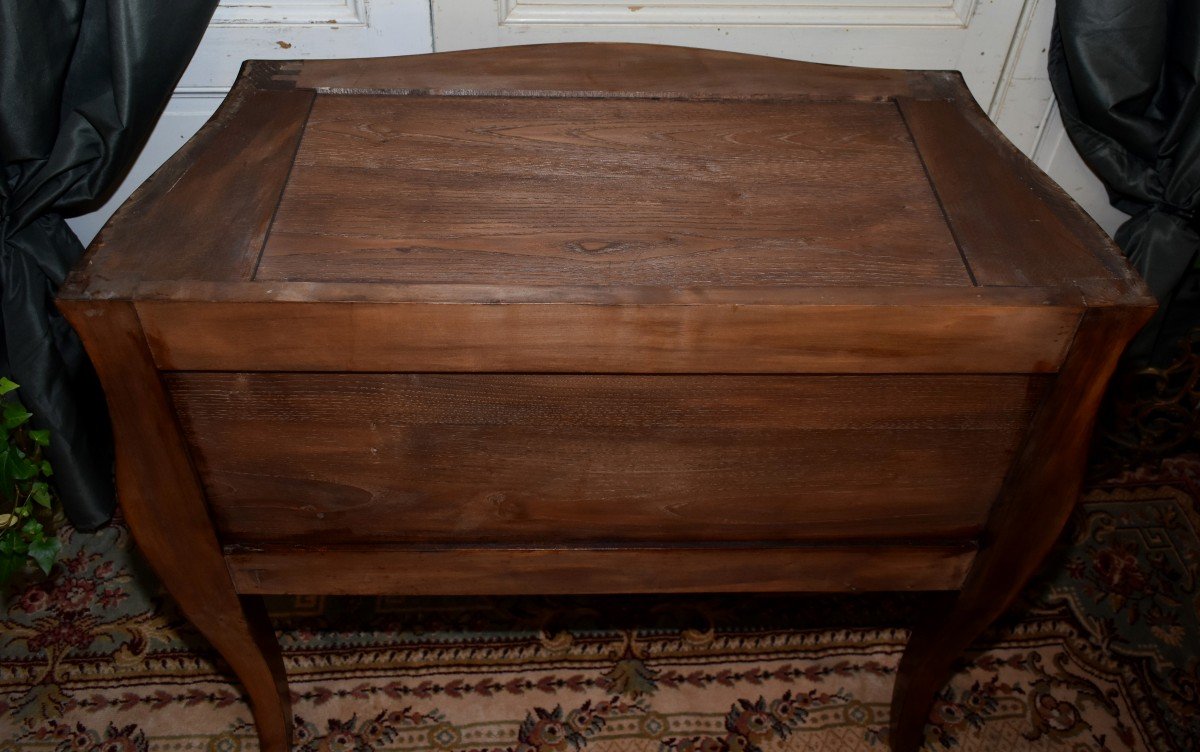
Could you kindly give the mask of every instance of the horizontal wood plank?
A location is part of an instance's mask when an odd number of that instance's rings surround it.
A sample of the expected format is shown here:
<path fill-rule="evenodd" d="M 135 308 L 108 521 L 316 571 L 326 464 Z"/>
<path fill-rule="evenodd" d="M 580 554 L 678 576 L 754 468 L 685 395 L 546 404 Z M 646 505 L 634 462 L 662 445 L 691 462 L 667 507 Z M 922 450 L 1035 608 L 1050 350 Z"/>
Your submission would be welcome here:
<path fill-rule="evenodd" d="M 237 590 L 243 594 L 418 595 L 663 593 L 746 592 L 852 592 L 907 590 L 922 591 L 951 590 L 959 587 L 975 554 L 970 548 L 909 546 L 811 547 L 680 547 L 664 548 L 600 549 L 576 548 L 470 548 L 278 549 L 263 551 L 230 551 L 225 557 Z"/>
<path fill-rule="evenodd" d="M 381 541 L 502 542 L 637 540 L 804 540 L 840 538 L 967 537 L 980 528 L 1046 381 L 1018 376 L 964 377 L 910 376 L 624 376 L 361 374 L 175 374 L 166 378 L 224 541 L 345 542 Z"/>
<path fill-rule="evenodd" d="M 206 303 L 143 301 L 136 305 L 157 363 L 165 370 L 413 372 L 418 371 L 463 371 L 685 373 L 1010 373 L 1053 372 L 1061 361 L 1080 314 L 1079 308 L 1051 306 L 945 305 L 902 307 L 867 305 L 749 306 L 727 305 L 508 305 L 301 303 Z"/>
<path fill-rule="evenodd" d="M 963 307 L 1064 307 L 1082 313 L 1085 298 L 1079 291 L 1028 287 L 934 287 L 904 286 L 862 287 L 777 285 L 753 288 L 724 286 L 655 286 L 480 284 L 436 284 L 272 281 L 268 284 L 250 281 L 234 282 L 182 281 L 141 281 L 134 290 L 137 300 L 221 303 L 310 302 L 341 303 L 445 303 L 494 305 L 519 303 L 601 305 L 677 305 L 806 306 Z"/>

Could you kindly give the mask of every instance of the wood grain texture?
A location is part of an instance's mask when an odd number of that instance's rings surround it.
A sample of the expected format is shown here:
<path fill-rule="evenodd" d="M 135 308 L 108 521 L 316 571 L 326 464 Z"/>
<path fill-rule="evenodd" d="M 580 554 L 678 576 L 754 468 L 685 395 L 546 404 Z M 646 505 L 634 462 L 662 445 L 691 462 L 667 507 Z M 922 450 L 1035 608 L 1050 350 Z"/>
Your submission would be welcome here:
<path fill-rule="evenodd" d="M 969 547 L 900 546 L 884 547 L 756 547 L 591 549 L 585 548 L 470 548 L 270 549 L 262 551 L 230 551 L 225 558 L 239 592 L 252 594 L 317 593 L 340 595 L 394 594 L 403 595 L 555 594 L 662 592 L 859 592 L 885 590 L 946 590 L 958 587 L 975 554 Z"/>
<path fill-rule="evenodd" d="M 314 107 L 255 278 L 264 280 L 556 285 L 573 284 L 691 287 L 707 285 L 772 286 L 971 285 L 970 280 L 899 114 L 893 104 L 612 100 L 600 108 L 587 99 L 415 98 L 358 96 L 320 98 Z"/>
<path fill-rule="evenodd" d="M 112 419 L 116 452 L 116 481 L 121 508 L 139 549 L 185 615 L 218 650 L 241 681 L 248 694 L 262 749 L 268 752 L 290 751 L 292 719 L 285 675 L 277 641 L 260 599 L 238 599 L 223 560 L 201 489 L 167 397 L 145 345 L 133 306 L 124 302 L 61 303 L 62 310 L 81 337 L 101 378 Z"/>
<path fill-rule="evenodd" d="M 900 664 L 892 704 L 891 748 L 900 752 L 915 751 L 923 744 L 923 730 L 935 697 L 950 676 L 954 664 L 970 644 L 1008 608 L 1034 574 L 1058 538 L 1078 500 L 1095 417 L 1108 382 L 1126 344 L 1154 312 L 1154 306 L 1092 308 L 1084 317 L 1070 354 L 1031 426 L 1029 437 L 1010 470 L 1002 493 L 990 514 L 979 553 L 958 596 L 948 613 L 933 614 L 915 628 Z"/>
<path fill-rule="evenodd" d="M 1095 406 L 1121 349 L 1154 307 L 1145 287 L 1093 222 L 989 124 L 956 73 L 837 68 L 726 53 L 643 45 L 558 45 L 373 60 L 249 63 L 215 118 L 119 210 L 60 293 L 60 302 L 98 366 L 115 419 L 120 493 L 136 539 L 183 609 L 227 658 L 249 690 L 264 749 L 284 750 L 290 727 L 281 663 L 260 603 L 234 592 L 417 593 L 963 589 L 916 631 L 901 663 L 892 715 L 893 752 L 916 752 L 929 705 L 959 654 L 1023 587 L 1060 530 L 1076 494 Z"/>
<path fill-rule="evenodd" d="M 979 531 L 1045 383 L 1028 377 L 806 377 L 229 374 L 175 373 L 168 377 L 169 388 L 193 450 L 223 542 L 328 543 L 376 541 L 507 542 L 569 541 L 770 540 L 967 537 Z"/>
<path fill-rule="evenodd" d="M 291 164 L 291 156 L 314 95 L 321 109 L 353 108 L 355 99 L 374 99 L 396 108 L 459 108 L 494 100 L 497 111 L 589 105 L 594 123 L 612 122 L 612 113 L 648 108 L 712 108 L 810 111 L 831 108 L 883 111 L 901 106 L 967 258 L 980 264 L 980 283 L 1032 285 L 1078 291 L 1096 302 L 1146 302 L 1143 288 L 1112 244 L 1072 202 L 989 124 L 956 73 L 839 68 L 729 53 L 645 45 L 589 44 L 523 47 L 401 58 L 341 61 L 250 61 L 215 118 L 131 198 L 96 241 L 60 294 L 67 299 L 136 299 L 142 286 L 169 282 L 247 279 L 255 264 Z M 951 284 L 952 273 L 941 243 L 914 251 L 913 219 L 927 209 L 927 201 L 898 206 L 890 219 L 844 209 L 834 200 L 808 215 L 835 225 L 843 236 L 893 225 L 892 245 L 880 244 L 875 271 L 852 251 L 845 252 L 817 231 L 797 250 L 771 235 L 729 252 L 727 261 L 745 252 L 749 264 L 716 263 L 708 235 L 685 236 L 650 220 L 622 239 L 589 236 L 604 217 L 602 210 L 540 241 L 558 248 L 576 247 L 583 258 L 549 262 L 543 254 L 524 255 L 513 269 L 514 235 L 486 252 L 463 237 L 426 237 L 419 233 L 422 185 L 445 197 L 456 176 L 429 169 L 405 171 L 398 204 L 413 214 L 391 219 L 414 230 L 400 243 L 368 238 L 359 258 L 389 257 L 381 277 L 411 279 L 463 271 L 439 269 L 433 250 L 449 244 L 462 260 L 494 261 L 509 285 L 520 270 L 540 285 L 548 275 L 611 280 L 627 273 L 670 290 L 689 277 L 706 286 L 730 280 L 749 292 L 804 276 L 827 285 L 851 284 L 834 278 L 835 267 L 882 284 L 902 284 L 894 257 L 912 253 L 912 283 Z M 543 121 L 525 126 L 522 139 L 546 149 L 581 150 L 589 139 L 584 130 L 565 131 L 565 121 Z M 759 196 L 755 207 L 752 191 L 731 191 L 722 204 L 734 220 L 784 215 L 785 195 Z M 279 260 L 278 276 L 308 275 L 303 266 L 322 253 L 321 243 L 302 233 L 298 238 L 277 237 L 295 258 Z M 713 188 L 715 176 L 695 171 L 685 179 L 667 169 L 652 196 Z M 781 156 L 803 152 L 803 140 L 758 127 Z M 805 181 L 764 167 L 764 178 L 789 187 L 804 210 Z M 846 157 L 869 131 L 857 127 L 846 145 L 829 138 L 816 150 Z M 359 284 L 372 284 L 368 263 L 339 258 Z M 700 248 L 683 270 L 671 270 L 688 241 Z M 866 171 L 859 179 L 861 193 L 886 197 Z M 879 154 L 891 153 L 910 137 L 881 141 Z M 622 210 L 635 219 L 647 206 L 626 200 Z M 503 206 L 504 190 L 490 207 L 475 193 L 480 208 L 494 213 Z M 442 125 L 457 144 L 465 143 L 460 126 Z M 394 129 L 393 119 L 366 124 L 363 129 Z M 522 180 L 494 177 L 520 195 Z M 752 141 L 735 147 L 765 153 L 765 143 Z M 617 159 L 600 166 L 625 179 Z M 678 154 L 663 154 L 661 162 L 683 164 Z M 912 186 L 927 179 L 913 164 Z M 437 129 L 424 126 L 422 136 L 436 141 Z M 605 134 L 610 152 L 616 144 L 611 126 Z M 358 186 L 352 177 L 343 186 L 351 196 Z M 583 187 L 550 175 L 572 191 Z M 787 256 L 810 256 L 802 266 Z M 510 145 L 519 139 L 489 135 Z M 311 300 L 326 294 L 316 284 Z M 663 132 L 642 126 L 643 135 Z M 476 139 L 471 149 L 489 148 Z"/>
<path fill-rule="evenodd" d="M 930 153 L 941 149 L 943 158 L 947 145 L 980 138 L 989 145 L 986 149 L 976 141 L 982 157 L 989 163 L 985 169 L 965 179 L 975 184 L 986 184 L 992 175 L 1008 170 L 1007 181 L 990 199 L 1007 203 L 1010 199 L 1027 209 L 1030 195 L 1053 215 L 1053 221 L 1039 234 L 1028 216 L 1020 229 L 1022 242 L 1011 244 L 1006 250 L 1013 255 L 1011 265 L 1021 268 L 1032 263 L 1035 268 L 1046 268 L 1050 275 L 1068 273 L 1068 268 L 1044 267 L 1047 256 L 1052 258 L 1060 254 L 1059 245 L 1066 236 L 1068 265 L 1080 264 L 1080 270 L 1097 271 L 1086 259 L 1089 254 L 1102 271 L 1093 277 L 1081 273 L 1066 279 L 1094 305 L 1123 305 L 1142 307 L 1157 305 L 1141 279 L 1112 238 L 1049 176 L 1005 138 L 971 94 L 961 73 L 948 71 L 924 77 L 930 92 L 913 98 L 931 100 L 935 105 L 930 114 L 941 124 L 933 124 L 926 117 L 924 128 Z M 906 97 L 898 97 L 896 101 L 906 115 L 921 109 Z M 934 131 L 939 129 L 962 130 L 949 142 L 944 141 Z M 1004 284 L 1003 258 L 994 260 L 999 268 L 995 284 Z M 938 102 L 953 102 L 957 110 L 956 116 L 945 112 Z M 951 175 L 945 190 L 953 190 L 962 177 Z M 962 211 L 963 224 L 972 225 L 979 220 Z M 909 120 L 910 131 L 915 139 L 921 138 Z M 1007 215 L 1019 226 L 1021 216 Z"/>
<path fill-rule="evenodd" d="M 191 280 L 163 281 L 140 282 L 135 290 L 138 301 L 152 302 L 261 303 L 435 303 L 496 305 L 507 304 L 574 304 L 584 306 L 664 306 L 679 305 L 863 307 L 968 309 L 997 308 L 1061 308 L 1083 313 L 1084 297 L 1079 290 L 1050 287 L 952 287 L 882 286 L 875 287 L 803 286 L 735 287 L 710 285 L 686 287 L 586 285 L 468 284 L 436 284 L 272 281 L 268 284 L 253 281 L 227 282 Z"/>
<path fill-rule="evenodd" d="M 976 111 L 973 101 L 914 101 L 901 99 L 898 103 L 923 158 L 956 237 L 977 281 L 982 285 L 1011 285 L 1042 286 L 1066 281 L 1085 288 L 1092 298 L 1124 298 L 1137 305 L 1141 292 L 1136 277 L 1111 240 L 1054 183 L 1004 139 L 986 117 Z"/>
<path fill-rule="evenodd" d="M 292 162 L 314 94 L 302 91 L 260 91 L 245 83 L 236 87 L 203 129 L 134 193 L 105 226 L 59 292 L 62 299 L 123 297 L 131 295 L 139 282 L 146 279 L 249 280 L 253 274 L 276 204 Z"/>
<path fill-rule="evenodd" d="M 157 362 L 165 370 L 362 371 L 398 372 L 445 371 L 684 373 L 1041 373 L 1056 371 L 1076 326 L 1081 309 L 1055 306 L 918 306 L 826 305 L 770 306 L 706 305 L 629 306 L 512 304 L 507 305 L 300 303 L 206 303 L 145 301 L 136 304 Z"/>
<path fill-rule="evenodd" d="M 660 45 L 597 43 L 533 45 L 390 58 L 296 61 L 295 86 L 327 92 L 416 94 L 441 96 L 476 95 L 548 97 L 563 96 L 751 99 L 758 98 L 792 98 L 805 100 L 880 101 L 902 93 L 928 91 L 925 76 L 907 71 L 855 68 L 799 62 L 752 55 Z"/>

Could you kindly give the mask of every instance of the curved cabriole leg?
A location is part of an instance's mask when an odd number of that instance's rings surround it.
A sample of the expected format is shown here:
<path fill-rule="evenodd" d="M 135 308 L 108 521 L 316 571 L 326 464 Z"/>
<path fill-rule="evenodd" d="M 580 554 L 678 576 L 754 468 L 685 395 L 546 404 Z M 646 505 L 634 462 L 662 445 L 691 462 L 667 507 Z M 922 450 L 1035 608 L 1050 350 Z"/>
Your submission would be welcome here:
<path fill-rule="evenodd" d="M 915 752 L 924 741 L 924 729 L 933 701 L 951 675 L 956 661 L 970 644 L 1008 608 L 1040 566 L 1066 524 L 1079 495 L 1093 423 L 1106 386 L 1120 356 L 1120 348 L 1144 322 L 1146 311 L 1094 308 L 1087 311 L 1051 391 L 1041 407 L 986 526 L 978 554 L 961 592 L 946 613 L 935 614 L 914 628 L 898 670 L 891 711 L 891 752 Z"/>
<path fill-rule="evenodd" d="M 132 304 L 123 301 L 67 302 L 60 306 L 82 338 L 102 380 L 111 414 L 117 453 L 117 486 L 121 507 L 140 550 L 178 604 L 182 612 L 216 648 L 238 676 L 248 694 L 263 751 L 284 752 L 290 749 L 292 720 L 287 687 L 279 647 L 260 599 L 237 596 L 205 504 L 204 496 Z"/>

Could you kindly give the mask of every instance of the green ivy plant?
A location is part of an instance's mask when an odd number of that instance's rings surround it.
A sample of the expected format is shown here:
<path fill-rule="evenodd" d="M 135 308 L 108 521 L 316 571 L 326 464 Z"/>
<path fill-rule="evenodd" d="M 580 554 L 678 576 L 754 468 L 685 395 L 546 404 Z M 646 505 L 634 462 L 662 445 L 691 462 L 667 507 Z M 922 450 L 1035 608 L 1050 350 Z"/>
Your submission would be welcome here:
<path fill-rule="evenodd" d="M 48 479 L 54 474 L 50 464 L 42 455 L 50 440 L 49 431 L 32 429 L 28 424 L 32 415 L 16 397 L 17 383 L 0 376 L 0 529 L 0 585 L 4 584 L 25 567 L 27 559 L 31 559 L 47 575 L 59 555 L 60 542 L 51 529 L 55 495 Z"/>

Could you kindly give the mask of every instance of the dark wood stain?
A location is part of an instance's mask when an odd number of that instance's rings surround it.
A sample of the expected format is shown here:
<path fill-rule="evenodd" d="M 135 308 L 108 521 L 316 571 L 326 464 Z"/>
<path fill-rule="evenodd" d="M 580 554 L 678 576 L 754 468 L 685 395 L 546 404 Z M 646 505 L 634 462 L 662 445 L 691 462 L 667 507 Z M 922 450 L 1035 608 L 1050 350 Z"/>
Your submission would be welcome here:
<path fill-rule="evenodd" d="M 772 591 L 861 592 L 888 590 L 951 590 L 960 587 L 974 557 L 972 547 L 911 545 L 862 547 L 849 546 L 777 547 L 760 545 L 751 548 L 678 546 L 659 548 L 597 548 L 575 547 L 537 548 L 472 547 L 327 547 L 321 551 L 322 566 L 313 568 L 287 549 L 231 550 L 227 555 L 230 572 L 240 592 L 261 595 L 316 590 L 339 595 L 417 594 L 422 595 L 554 594 L 653 592 L 768 592 Z M 429 572 L 442 573 L 434 580 Z"/>
<path fill-rule="evenodd" d="M 1094 411 L 1121 350 L 1155 305 L 1117 249 L 1071 200 L 990 125 L 955 72 L 858 70 L 671 46 L 545 45 L 373 60 L 250 62 L 215 117 L 117 212 L 64 285 L 57 301 L 95 361 L 113 414 L 119 496 L 139 546 L 181 608 L 226 659 L 246 689 L 266 752 L 289 750 L 292 718 L 279 650 L 258 596 L 265 593 L 484 593 L 916 589 L 944 591 L 944 605 L 916 628 L 898 673 L 891 716 L 893 752 L 917 751 L 931 703 L 965 648 L 1006 608 L 1048 552 L 1076 500 Z"/>
<path fill-rule="evenodd" d="M 1061 361 L 1081 313 L 1079 305 L 878 305 L 824 304 L 802 305 L 631 305 L 272 302 L 223 304 L 147 301 L 136 304 L 157 362 L 166 370 L 541 372 L 710 373 L 1001 373 L 1053 372 Z"/>
<path fill-rule="evenodd" d="M 224 374 L 176 373 L 167 380 L 201 473 L 218 530 L 225 542 L 341 543 L 359 541 L 521 542 L 554 541 L 785 540 L 928 537 L 967 538 L 980 530 L 1046 380 L 1024 377 L 784 377 Z"/>
<path fill-rule="evenodd" d="M 608 101 L 600 119 L 593 101 L 583 99 L 427 98 L 358 96 L 323 98 L 315 105 L 256 278 L 266 280 L 642 285 L 967 285 L 971 284 L 898 113 L 892 104 L 646 101 Z"/>

